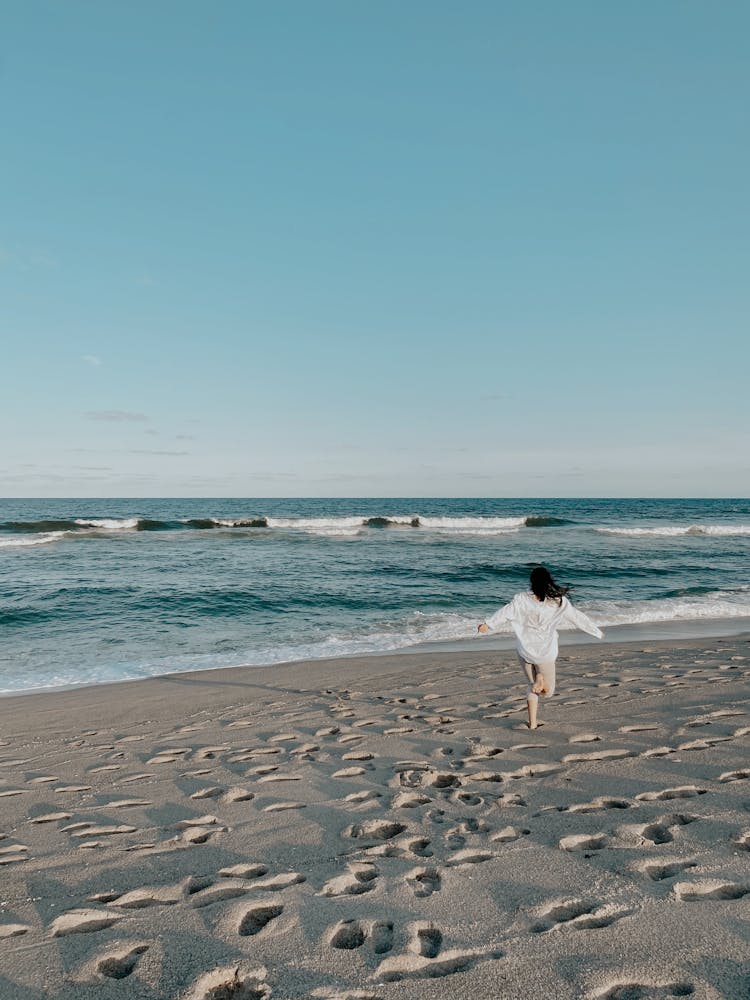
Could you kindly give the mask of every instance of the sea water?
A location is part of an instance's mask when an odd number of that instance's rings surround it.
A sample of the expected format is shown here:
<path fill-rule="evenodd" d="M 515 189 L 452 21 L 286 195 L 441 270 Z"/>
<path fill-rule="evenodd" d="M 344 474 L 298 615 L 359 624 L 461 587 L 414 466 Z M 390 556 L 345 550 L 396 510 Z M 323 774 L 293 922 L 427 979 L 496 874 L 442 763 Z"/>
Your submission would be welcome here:
<path fill-rule="evenodd" d="M 477 623 L 527 585 L 529 570 L 538 564 L 547 565 L 560 582 L 572 586 L 571 599 L 603 627 L 672 623 L 672 632 L 715 634 L 739 629 L 750 616 L 750 500 L 333 499 L 74 499 L 0 500 L 0 693 L 94 683 L 230 665 L 262 665 L 284 661 L 409 649 L 427 642 L 453 642 L 474 637 Z"/>

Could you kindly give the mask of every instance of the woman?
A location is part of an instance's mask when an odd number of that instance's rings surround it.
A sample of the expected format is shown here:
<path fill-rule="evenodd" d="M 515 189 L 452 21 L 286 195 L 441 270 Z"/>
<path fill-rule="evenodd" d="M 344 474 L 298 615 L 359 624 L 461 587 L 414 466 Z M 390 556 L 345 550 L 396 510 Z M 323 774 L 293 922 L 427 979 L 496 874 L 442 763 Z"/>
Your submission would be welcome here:
<path fill-rule="evenodd" d="M 510 623 L 516 635 L 519 657 L 530 685 L 527 697 L 529 730 L 537 728 L 538 698 L 540 694 L 551 696 L 555 689 L 555 663 L 558 653 L 557 628 L 570 624 L 598 638 L 604 637 L 602 631 L 584 614 L 573 607 L 566 595 L 569 588 L 559 586 L 545 567 L 537 567 L 530 574 L 530 590 L 516 594 L 510 603 L 502 607 L 478 627 L 479 633 L 486 633 L 506 622 Z"/>

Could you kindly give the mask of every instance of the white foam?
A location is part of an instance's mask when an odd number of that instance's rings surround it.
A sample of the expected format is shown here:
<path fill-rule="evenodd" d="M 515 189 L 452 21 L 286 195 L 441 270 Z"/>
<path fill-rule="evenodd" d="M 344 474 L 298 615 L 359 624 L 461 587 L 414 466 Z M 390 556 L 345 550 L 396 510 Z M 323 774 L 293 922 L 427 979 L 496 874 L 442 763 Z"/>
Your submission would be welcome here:
<path fill-rule="evenodd" d="M 665 598 L 661 600 L 637 601 L 593 601 L 583 603 L 582 609 L 603 627 L 618 625 L 678 621 L 693 621 L 703 619 L 730 619 L 750 616 L 750 588 L 744 586 L 733 591 L 723 591 L 719 590 L 696 596 Z"/>
<path fill-rule="evenodd" d="M 600 533 L 639 537 L 674 537 L 690 535 L 701 535 L 727 537 L 736 536 L 750 536 L 750 525 L 713 525 L 695 524 L 693 525 L 682 525 L 639 527 L 598 527 L 594 530 Z"/>
<path fill-rule="evenodd" d="M 354 528 L 359 529 L 363 527 L 365 519 L 363 516 L 351 516 L 347 517 L 319 518 L 267 518 L 266 521 L 269 528 L 280 528 L 295 529 L 307 531 L 319 531 L 327 529 L 337 530 Z"/>
<path fill-rule="evenodd" d="M 0 547 L 21 547 L 36 546 L 50 543 L 58 540 L 69 533 L 64 531 L 58 531 L 37 535 L 33 537 L 7 538 L 0 539 Z"/>
<path fill-rule="evenodd" d="M 419 516 L 419 523 L 421 527 L 432 529 L 489 530 L 499 530 L 517 529 L 525 526 L 526 517 L 429 517 Z"/>
<path fill-rule="evenodd" d="M 107 531 L 130 530 L 137 528 L 139 518 L 126 518 L 124 519 L 76 519 L 75 524 L 84 527 L 88 527 L 107 530 Z"/>

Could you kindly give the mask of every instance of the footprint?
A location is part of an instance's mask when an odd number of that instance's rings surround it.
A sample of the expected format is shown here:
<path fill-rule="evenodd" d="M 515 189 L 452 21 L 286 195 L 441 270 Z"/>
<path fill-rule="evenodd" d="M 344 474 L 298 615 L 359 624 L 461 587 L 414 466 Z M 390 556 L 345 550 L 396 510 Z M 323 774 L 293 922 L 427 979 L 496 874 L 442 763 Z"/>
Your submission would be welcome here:
<path fill-rule="evenodd" d="M 590 914 L 597 908 L 597 904 L 584 900 L 567 900 L 553 904 L 541 912 L 541 919 L 530 927 L 531 933 L 542 933 L 575 920 L 584 915 Z"/>
<path fill-rule="evenodd" d="M 329 937 L 329 945 L 334 948 L 344 950 L 353 950 L 362 946 L 367 936 L 367 932 L 366 925 L 359 921 L 355 920 L 341 920 L 331 931 Z"/>
<path fill-rule="evenodd" d="M 676 826 L 684 826 L 696 821 L 697 817 L 692 816 L 685 814 L 671 814 L 673 815 L 663 817 L 659 820 L 636 829 L 636 832 L 644 839 L 650 841 L 654 844 L 662 844 L 672 842 L 673 838 L 670 828 Z"/>
<path fill-rule="evenodd" d="M 435 892 L 439 891 L 441 887 L 441 876 L 436 868 L 423 867 L 414 869 L 405 876 L 406 881 L 411 887 L 416 897 L 420 898 L 428 896 Z"/>
<path fill-rule="evenodd" d="M 442 944 L 442 934 L 438 928 L 433 925 L 423 925 L 415 928 L 413 932 L 411 940 L 408 946 L 409 951 L 424 958 L 433 959 L 439 954 Z"/>
<path fill-rule="evenodd" d="M 736 841 L 734 842 L 737 847 L 744 850 L 750 851 L 750 831 L 746 831 L 739 835 Z"/>
<path fill-rule="evenodd" d="M 139 888 L 108 900 L 111 904 L 123 909 L 138 909 L 158 905 L 172 905 L 181 901 L 183 897 L 183 889 L 179 886 L 166 886 L 156 888 L 150 887 Z"/>
<path fill-rule="evenodd" d="M 392 922 L 388 921 L 375 921 L 372 925 L 370 932 L 371 941 L 375 954 L 383 954 L 389 952 L 392 948 L 394 927 Z"/>
<path fill-rule="evenodd" d="M 391 803 L 392 808 L 415 808 L 433 801 L 427 796 L 421 793 L 404 791 L 397 794 L 393 799 Z"/>
<path fill-rule="evenodd" d="M 257 903 L 244 910 L 237 926 L 237 933 L 241 936 L 249 936 L 257 934 L 267 926 L 270 922 L 278 917 L 283 911 L 283 906 L 279 904 L 267 904 Z"/>
<path fill-rule="evenodd" d="M 458 851 L 447 858 L 446 865 L 454 867 L 485 862 L 495 857 L 491 852 L 487 851 L 478 850 L 471 848 Z"/>
<path fill-rule="evenodd" d="M 735 771 L 725 772 L 719 776 L 718 781 L 722 783 L 732 782 L 742 780 L 750 779 L 750 769 L 740 769 Z"/>
<path fill-rule="evenodd" d="M 56 813 L 50 813 L 34 817 L 27 822 L 34 824 L 44 824 L 52 822 L 63 821 L 71 818 L 71 813 L 58 812 Z"/>
<path fill-rule="evenodd" d="M 656 801 L 669 800 L 677 798 L 690 798 L 705 794 L 707 789 L 700 788 L 694 785 L 686 785 L 677 787 L 664 789 L 659 791 L 650 791 L 637 794 L 636 799 L 640 801 Z"/>
<path fill-rule="evenodd" d="M 660 862 L 656 862 L 648 861 L 640 863 L 635 867 L 654 881 L 662 881 L 673 877 L 680 874 L 685 870 L 697 867 L 697 862 L 690 860 L 683 860 L 679 859 L 671 861 L 662 858 Z"/>
<path fill-rule="evenodd" d="M 297 872 L 286 872 L 261 881 L 254 882 L 251 887 L 253 890 L 276 891 L 280 891 L 290 886 L 302 883 L 306 881 L 306 876 Z"/>
<path fill-rule="evenodd" d="M 268 873 L 268 869 L 266 865 L 258 863 L 250 863 L 248 864 L 240 864 L 220 869 L 218 873 L 220 877 L 249 879 L 260 877 Z"/>
<path fill-rule="evenodd" d="M 651 823 L 640 828 L 640 836 L 645 840 L 649 841 L 654 844 L 663 844 L 672 842 L 673 836 L 669 829 L 666 825 L 658 823 Z"/>
<path fill-rule="evenodd" d="M 665 984 L 646 984 L 630 982 L 614 984 L 606 987 L 602 990 L 589 995 L 590 1000 L 671 1000 L 675 998 L 690 996 L 695 992 L 691 983 L 677 982 Z"/>
<path fill-rule="evenodd" d="M 349 865 L 350 872 L 330 880 L 322 888 L 320 895 L 329 897 L 359 895 L 369 892 L 375 888 L 375 882 L 380 870 L 372 863 L 357 863 Z"/>
<path fill-rule="evenodd" d="M 627 749 L 616 749 L 612 748 L 589 753 L 571 754 L 563 756 L 562 763 L 585 762 L 593 762 L 597 761 L 621 759 L 636 756 L 635 752 Z"/>
<path fill-rule="evenodd" d="M 513 842 L 521 837 L 529 834 L 531 830 L 524 828 L 519 830 L 511 826 L 507 826 L 491 836 L 491 841 L 504 844 Z"/>
<path fill-rule="evenodd" d="M 28 925 L 9 923 L 7 924 L 0 924 L 0 939 L 21 936 L 25 934 L 31 929 Z"/>
<path fill-rule="evenodd" d="M 697 901 L 709 899 L 716 900 L 736 900 L 750 894 L 750 885 L 728 882 L 723 882 L 719 880 L 707 880 L 700 882 L 690 883 L 684 882 L 675 884 L 673 888 L 678 898 L 685 901 Z"/>
<path fill-rule="evenodd" d="M 573 852 L 574 851 L 599 850 L 605 847 L 607 842 L 607 838 L 605 834 L 601 833 L 591 835 L 587 834 L 572 835 L 561 838 L 559 843 L 559 847 L 564 850 Z"/>
<path fill-rule="evenodd" d="M 50 932 L 53 937 L 60 937 L 78 933 L 90 933 L 108 928 L 123 918 L 122 914 L 104 910 L 86 909 L 81 908 L 68 911 L 53 920 L 50 926 Z"/>
<path fill-rule="evenodd" d="M 103 956 L 96 963 L 96 970 L 104 976 L 111 979 L 124 979 L 132 973 L 141 955 L 148 950 L 148 944 L 141 944 L 131 945 Z"/>
<path fill-rule="evenodd" d="M 265 981 L 265 969 L 246 970 L 243 966 L 237 965 L 215 969 L 200 976 L 183 1000 L 271 1000 L 271 988 Z"/>
<path fill-rule="evenodd" d="M 239 880 L 223 879 L 222 881 L 194 892 L 190 898 L 190 904 L 195 908 L 201 908 L 222 901 L 245 895 L 252 887 L 245 881 Z M 252 888 L 258 887 L 256 883 Z"/>
<path fill-rule="evenodd" d="M 568 811 L 574 813 L 586 813 L 608 809 L 616 809 L 620 810 L 630 808 L 632 803 L 625 799 L 611 798 L 604 796 L 599 796 L 590 802 L 574 804 L 564 808 L 560 811 Z"/>
<path fill-rule="evenodd" d="M 383 820 L 371 820 L 360 824 L 356 824 L 348 828 L 344 833 L 351 838 L 370 840 L 388 840 L 406 830 L 406 826 L 399 822 Z"/>

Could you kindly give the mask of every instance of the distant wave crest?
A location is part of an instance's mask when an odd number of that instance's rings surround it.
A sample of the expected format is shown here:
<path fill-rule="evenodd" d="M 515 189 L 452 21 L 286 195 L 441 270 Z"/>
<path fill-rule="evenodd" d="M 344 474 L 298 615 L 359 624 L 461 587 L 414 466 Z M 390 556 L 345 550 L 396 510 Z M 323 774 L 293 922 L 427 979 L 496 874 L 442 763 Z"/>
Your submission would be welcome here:
<path fill-rule="evenodd" d="M 629 537 L 677 537 L 689 535 L 696 536 L 702 535 L 723 537 L 740 536 L 750 536 L 750 525 L 717 525 L 695 524 L 691 525 L 674 525 L 634 527 L 615 527 L 605 526 L 594 528 L 598 533 L 611 534 Z"/>
<path fill-rule="evenodd" d="M 236 518 L 227 518 L 208 516 L 166 520 L 135 517 L 123 518 L 82 518 L 9 521 L 0 524 L 0 532 L 18 535 L 52 534 L 50 541 L 66 535 L 130 532 L 189 530 L 244 529 L 264 529 L 289 531 L 334 537 L 356 536 L 370 529 L 420 529 L 436 533 L 466 535 L 499 535 L 516 532 L 523 528 L 556 527 L 574 523 L 566 519 L 536 515 L 507 517 L 479 516 L 433 516 L 416 514 L 367 516 L 361 515 L 326 517 L 281 517 L 251 516 Z"/>

